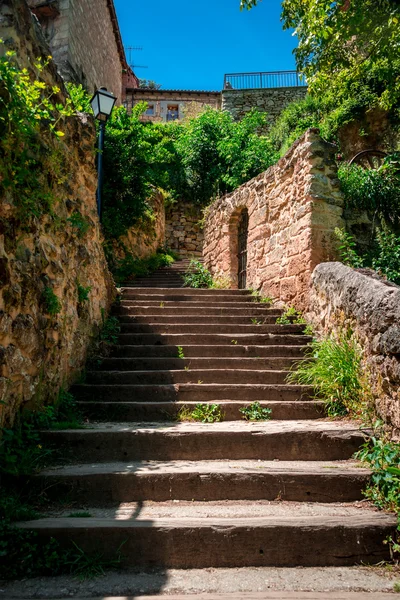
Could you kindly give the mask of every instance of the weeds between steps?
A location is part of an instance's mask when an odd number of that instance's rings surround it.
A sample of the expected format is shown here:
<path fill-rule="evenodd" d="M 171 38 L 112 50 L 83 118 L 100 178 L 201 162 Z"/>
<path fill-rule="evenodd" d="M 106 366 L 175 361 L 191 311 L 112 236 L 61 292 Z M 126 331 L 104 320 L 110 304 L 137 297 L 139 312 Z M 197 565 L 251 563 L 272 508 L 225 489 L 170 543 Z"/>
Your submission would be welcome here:
<path fill-rule="evenodd" d="M 210 423 L 219 422 L 223 421 L 224 415 L 222 411 L 220 406 L 216 404 L 202 404 L 198 403 L 193 410 L 185 405 L 181 408 L 177 414 L 177 421 L 184 421 L 195 422 Z"/>
<path fill-rule="evenodd" d="M 198 289 L 202 288 L 215 289 L 229 289 L 231 286 L 230 278 L 222 276 L 213 278 L 211 274 L 205 266 L 199 260 L 191 260 L 185 274 L 183 275 L 184 287 L 188 287 Z"/>
<path fill-rule="evenodd" d="M 355 454 L 355 458 L 367 464 L 372 471 L 372 476 L 369 484 L 363 494 L 382 510 L 387 510 L 395 513 L 398 517 L 398 523 L 397 534 L 394 538 L 390 537 L 384 542 L 389 544 L 392 559 L 399 563 L 400 555 L 400 444 L 390 440 L 384 430 L 382 421 L 378 420 L 374 425 L 373 429 L 374 433 L 365 443 L 359 451 Z"/>
<path fill-rule="evenodd" d="M 260 402 L 254 402 L 249 405 L 238 410 L 242 414 L 244 419 L 250 421 L 255 421 L 270 420 L 271 418 L 272 410 L 269 408 L 265 408 L 261 406 Z"/>

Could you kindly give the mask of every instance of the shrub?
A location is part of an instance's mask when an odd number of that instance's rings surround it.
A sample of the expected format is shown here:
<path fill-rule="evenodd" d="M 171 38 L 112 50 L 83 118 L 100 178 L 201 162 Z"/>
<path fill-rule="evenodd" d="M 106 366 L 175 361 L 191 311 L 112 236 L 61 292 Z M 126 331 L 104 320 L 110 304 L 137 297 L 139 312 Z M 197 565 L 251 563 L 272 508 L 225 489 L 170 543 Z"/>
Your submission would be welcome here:
<path fill-rule="evenodd" d="M 88 287 L 83 286 L 77 281 L 78 302 L 79 304 L 83 304 L 83 303 L 88 301 L 90 292 L 92 288 L 92 286 L 86 286 Z"/>
<path fill-rule="evenodd" d="M 207 269 L 200 261 L 196 260 L 191 260 L 188 269 L 183 277 L 185 286 L 193 288 L 209 288 L 213 287 L 213 281 L 212 277 L 210 273 Z"/>
<path fill-rule="evenodd" d="M 90 226 L 89 222 L 79 211 L 75 211 L 67 220 L 71 227 L 75 229 L 79 238 L 83 238 L 89 230 Z"/>
<path fill-rule="evenodd" d="M 335 336 L 333 334 L 321 340 L 312 340 L 306 359 L 298 364 L 289 374 L 287 380 L 305 385 L 309 385 L 314 388 L 316 396 L 324 400 L 329 416 L 342 416 L 347 414 L 358 415 L 362 408 L 368 407 L 369 397 L 369 390 L 367 386 L 361 361 L 362 357 L 361 349 L 353 334 L 343 331 Z"/>
<path fill-rule="evenodd" d="M 125 256 L 122 260 L 119 260 L 113 270 L 115 278 L 118 283 L 122 283 L 130 280 L 136 277 L 141 277 L 149 274 L 162 267 L 171 265 L 176 260 L 177 256 L 173 251 L 160 249 L 157 253 L 146 259 L 136 259 L 131 253 L 127 252 Z"/>

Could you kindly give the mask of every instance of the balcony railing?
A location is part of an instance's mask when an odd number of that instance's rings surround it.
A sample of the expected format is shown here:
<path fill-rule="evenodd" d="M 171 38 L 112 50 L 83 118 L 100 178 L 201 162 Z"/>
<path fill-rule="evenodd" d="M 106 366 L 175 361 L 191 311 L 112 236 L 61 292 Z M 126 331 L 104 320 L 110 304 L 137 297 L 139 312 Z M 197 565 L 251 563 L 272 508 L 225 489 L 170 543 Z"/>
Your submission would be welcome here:
<path fill-rule="evenodd" d="M 265 72 L 243 73 L 236 73 L 226 74 L 224 80 L 224 90 L 262 89 L 271 88 L 294 87 L 306 87 L 307 85 L 304 77 L 301 77 L 297 71 L 279 71 L 277 72 Z"/>

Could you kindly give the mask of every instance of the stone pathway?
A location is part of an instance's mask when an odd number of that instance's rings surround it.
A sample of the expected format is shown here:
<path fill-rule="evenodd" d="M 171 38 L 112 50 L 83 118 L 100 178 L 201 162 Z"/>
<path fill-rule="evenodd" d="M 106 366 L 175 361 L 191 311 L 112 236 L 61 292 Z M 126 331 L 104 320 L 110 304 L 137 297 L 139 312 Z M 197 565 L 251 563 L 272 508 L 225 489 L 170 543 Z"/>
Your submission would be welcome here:
<path fill-rule="evenodd" d="M 104 360 L 99 370 L 87 373 L 86 383 L 75 386 L 73 392 L 92 423 L 86 430 L 48 431 L 46 437 L 61 448 L 69 465 L 44 472 L 38 477 L 54 496 L 67 498 L 69 506 L 90 512 L 92 518 L 68 518 L 62 509 L 42 520 L 21 524 L 46 538 L 53 536 L 67 545 L 72 540 L 86 551 L 101 550 L 106 558 L 112 558 L 122 544 L 123 567 L 178 569 L 309 567 L 341 567 L 389 560 L 388 547 L 382 542 L 395 529 L 395 517 L 376 511 L 361 499 L 369 473 L 350 458 L 364 439 L 356 423 L 324 420 L 322 404 L 312 399 L 310 388 L 285 383 L 287 370 L 302 357 L 309 338 L 303 334 L 301 325 L 275 325 L 281 311 L 255 301 L 247 290 L 196 290 L 179 287 L 185 264 L 178 263 L 124 289 L 120 308 L 121 336 L 112 356 Z M 198 403 L 222 404 L 226 419 L 221 423 L 178 423 L 173 420 L 182 406 L 193 407 Z M 255 401 L 272 410 L 272 421 L 252 423 L 244 421 L 239 409 Z"/>

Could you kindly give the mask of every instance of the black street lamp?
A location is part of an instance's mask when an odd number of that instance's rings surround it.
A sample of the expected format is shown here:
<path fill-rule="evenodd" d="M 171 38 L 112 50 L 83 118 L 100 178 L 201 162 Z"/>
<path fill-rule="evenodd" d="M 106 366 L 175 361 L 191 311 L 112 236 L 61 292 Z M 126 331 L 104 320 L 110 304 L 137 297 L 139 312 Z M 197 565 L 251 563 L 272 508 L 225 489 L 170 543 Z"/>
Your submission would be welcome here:
<path fill-rule="evenodd" d="M 103 87 L 96 91 L 90 102 L 92 107 L 95 118 L 100 121 L 100 127 L 98 147 L 98 158 L 97 162 L 98 174 L 97 203 L 98 213 L 100 221 L 102 217 L 102 198 L 103 176 L 103 155 L 104 147 L 105 127 L 106 123 L 111 115 L 113 109 L 117 98 L 104 87 Z"/>

